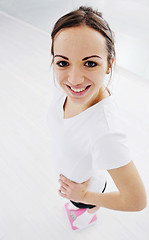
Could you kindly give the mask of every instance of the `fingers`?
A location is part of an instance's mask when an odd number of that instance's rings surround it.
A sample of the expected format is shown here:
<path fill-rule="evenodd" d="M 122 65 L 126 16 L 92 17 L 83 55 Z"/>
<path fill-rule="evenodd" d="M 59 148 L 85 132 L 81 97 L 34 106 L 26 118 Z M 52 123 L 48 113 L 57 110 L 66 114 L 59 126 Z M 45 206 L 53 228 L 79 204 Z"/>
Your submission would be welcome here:
<path fill-rule="evenodd" d="M 66 195 L 65 194 L 60 191 L 62 190 L 59 190 L 59 195 L 64 198 L 66 198 Z"/>
<path fill-rule="evenodd" d="M 66 184 L 68 185 L 69 181 L 70 180 L 65 177 L 66 176 L 60 175 L 60 180 Z"/>
<path fill-rule="evenodd" d="M 65 188 L 68 188 L 70 186 L 66 184 L 66 183 L 59 179 L 59 182 L 61 185 L 62 186 Z"/>
<path fill-rule="evenodd" d="M 62 197 L 66 198 L 69 190 L 70 186 L 69 180 L 65 177 L 64 176 L 60 176 L 59 182 L 61 185 L 59 192 L 59 193 Z"/>
<path fill-rule="evenodd" d="M 59 183 L 63 183 L 65 187 L 73 187 L 73 183 L 74 184 L 76 183 L 72 181 L 65 177 L 66 176 L 60 175 L 60 180 L 61 182 Z"/>
<path fill-rule="evenodd" d="M 60 189 L 61 192 L 63 192 L 63 194 L 66 194 L 67 190 L 65 188 L 61 186 Z"/>

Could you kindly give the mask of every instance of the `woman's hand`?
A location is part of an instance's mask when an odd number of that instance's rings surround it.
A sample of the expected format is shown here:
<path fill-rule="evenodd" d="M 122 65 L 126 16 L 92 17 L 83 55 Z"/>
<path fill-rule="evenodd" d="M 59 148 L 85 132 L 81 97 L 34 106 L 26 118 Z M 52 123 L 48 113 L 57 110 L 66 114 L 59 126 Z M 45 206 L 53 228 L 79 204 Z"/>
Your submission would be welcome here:
<path fill-rule="evenodd" d="M 81 183 L 77 183 L 70 180 L 64 176 L 62 175 L 60 175 L 59 184 L 60 182 L 61 186 L 59 192 L 60 196 L 76 202 L 83 202 L 84 198 L 85 198 L 86 192 L 87 192 L 90 179 L 89 179 L 85 182 Z"/>

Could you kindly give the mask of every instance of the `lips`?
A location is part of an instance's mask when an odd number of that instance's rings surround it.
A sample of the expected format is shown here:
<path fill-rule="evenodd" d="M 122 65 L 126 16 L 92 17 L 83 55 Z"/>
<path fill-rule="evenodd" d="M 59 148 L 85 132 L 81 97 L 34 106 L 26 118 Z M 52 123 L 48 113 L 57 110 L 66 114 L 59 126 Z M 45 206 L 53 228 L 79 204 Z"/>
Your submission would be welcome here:
<path fill-rule="evenodd" d="M 86 93 L 91 86 L 91 85 L 88 85 L 88 86 L 84 87 L 85 89 L 83 90 L 78 92 L 78 91 L 73 91 L 69 85 L 66 85 L 71 95 L 73 96 L 81 96 L 87 93 Z M 77 89 L 81 89 L 81 88 L 75 88 L 77 90 Z M 82 89 L 83 89 L 83 88 Z"/>
<path fill-rule="evenodd" d="M 84 89 L 85 87 L 85 89 L 89 87 L 90 86 L 92 85 L 84 86 L 76 87 L 72 87 L 66 84 L 70 89 L 71 89 L 71 88 L 76 90 L 80 89 Z"/>

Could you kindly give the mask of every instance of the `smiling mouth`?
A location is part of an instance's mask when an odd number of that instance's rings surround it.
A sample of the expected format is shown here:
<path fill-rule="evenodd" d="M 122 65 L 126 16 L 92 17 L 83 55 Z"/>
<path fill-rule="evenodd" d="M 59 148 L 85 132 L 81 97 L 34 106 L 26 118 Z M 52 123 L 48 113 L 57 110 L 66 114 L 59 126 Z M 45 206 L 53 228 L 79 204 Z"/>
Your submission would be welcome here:
<path fill-rule="evenodd" d="M 69 87 L 73 92 L 83 92 L 84 91 L 92 85 L 89 85 L 83 88 L 77 89 L 75 89 L 66 84 L 68 88 Z"/>

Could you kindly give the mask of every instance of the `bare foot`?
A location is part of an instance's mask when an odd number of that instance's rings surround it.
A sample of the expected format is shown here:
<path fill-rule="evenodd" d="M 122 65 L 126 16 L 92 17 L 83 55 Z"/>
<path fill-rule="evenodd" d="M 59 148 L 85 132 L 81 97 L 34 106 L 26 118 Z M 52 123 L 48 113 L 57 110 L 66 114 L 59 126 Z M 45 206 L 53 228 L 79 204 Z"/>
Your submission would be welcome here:
<path fill-rule="evenodd" d="M 88 213 L 91 213 L 92 214 L 96 212 L 100 207 L 95 207 L 91 209 L 87 209 Z"/>

